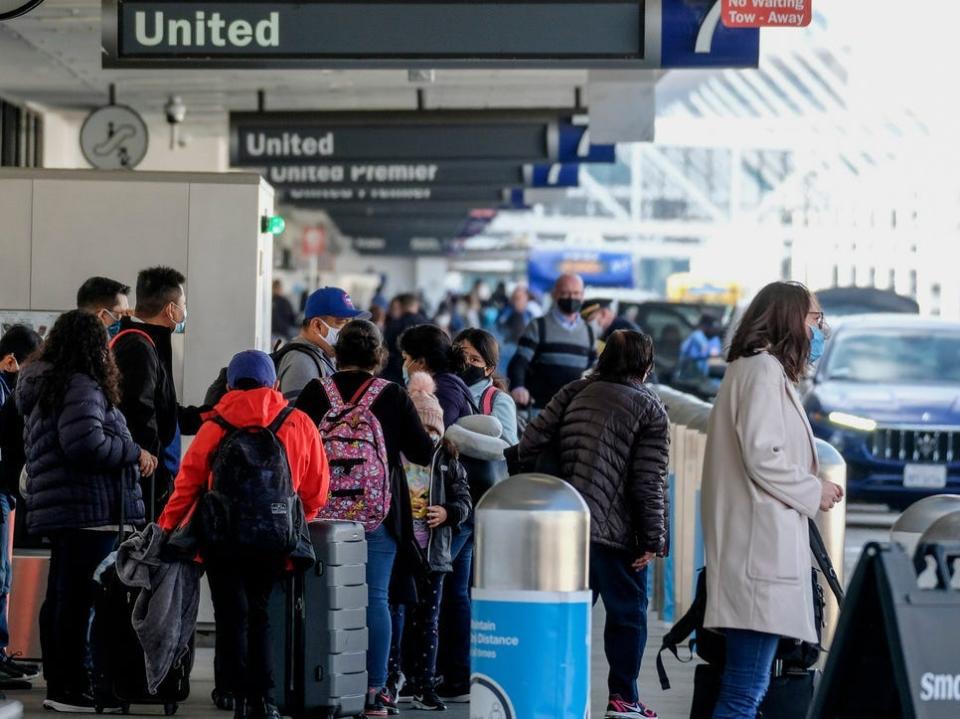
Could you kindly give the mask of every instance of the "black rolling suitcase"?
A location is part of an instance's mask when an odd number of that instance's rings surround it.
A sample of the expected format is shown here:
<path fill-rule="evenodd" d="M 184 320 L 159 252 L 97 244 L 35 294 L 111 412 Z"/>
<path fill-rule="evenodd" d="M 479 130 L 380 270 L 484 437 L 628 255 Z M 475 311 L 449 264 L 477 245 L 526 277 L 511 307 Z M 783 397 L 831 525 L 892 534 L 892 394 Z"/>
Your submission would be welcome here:
<path fill-rule="evenodd" d="M 275 697 L 282 714 L 297 719 L 312 719 L 316 717 L 353 717 L 363 714 L 367 686 L 366 655 L 368 638 L 366 622 L 367 593 L 366 580 L 367 547 L 362 525 L 351 522 L 323 520 L 310 524 L 310 533 L 317 561 L 313 568 L 286 576 L 275 589 L 270 600 L 271 631 L 276 684 Z"/>
<path fill-rule="evenodd" d="M 166 716 L 175 714 L 179 704 L 187 700 L 190 692 L 190 677 L 194 660 L 194 643 L 192 639 L 187 653 L 174 663 L 155 694 L 150 694 L 147 687 L 144 652 L 132 625 L 134 605 L 141 590 L 127 586 L 120 581 L 115 566 L 110 566 L 100 575 L 100 590 L 95 603 L 95 619 L 92 626 L 91 639 L 104 673 L 94 679 L 99 702 L 119 705 L 124 714 L 129 714 L 131 705 L 161 705 Z M 121 500 L 120 523 L 122 528 L 126 523 L 123 505 Z M 154 496 L 155 478 L 149 480 L 150 497 Z M 154 504 L 147 499 L 150 516 L 155 515 Z M 123 539 L 123 529 L 119 538 Z"/>
<path fill-rule="evenodd" d="M 93 625 L 93 638 L 95 649 L 103 659 L 104 676 L 97 678 L 99 701 L 118 704 L 124 714 L 129 714 L 131 705 L 162 705 L 166 716 L 176 713 L 178 706 L 190 696 L 190 679 L 194 658 L 194 649 L 192 640 L 187 654 L 174 663 L 155 696 L 147 690 L 144 651 L 131 623 L 134 605 L 140 590 L 126 586 L 118 579 L 115 568 L 109 567 L 101 577 L 102 588 L 95 605 L 96 620 Z"/>
<path fill-rule="evenodd" d="M 760 707 L 758 715 L 758 719 L 806 719 L 814 693 L 819 674 L 816 670 L 811 669 L 782 674 L 771 678 L 769 688 Z M 722 671 L 709 663 L 696 666 L 694 684 L 694 695 L 690 713 L 690 719 L 711 719 L 720 691 Z"/>

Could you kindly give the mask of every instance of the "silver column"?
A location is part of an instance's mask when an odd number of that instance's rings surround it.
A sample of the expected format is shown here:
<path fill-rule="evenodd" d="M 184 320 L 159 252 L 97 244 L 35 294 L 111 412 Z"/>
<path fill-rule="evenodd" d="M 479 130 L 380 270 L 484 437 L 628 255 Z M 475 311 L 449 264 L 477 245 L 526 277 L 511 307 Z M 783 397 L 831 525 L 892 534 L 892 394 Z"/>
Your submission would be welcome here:
<path fill-rule="evenodd" d="M 560 479 L 542 473 L 513 476 L 495 485 L 477 504 L 475 523 L 475 582 L 471 605 L 471 671 L 470 716 L 503 719 L 531 719 L 538 716 L 553 719 L 583 719 L 590 716 L 589 693 L 591 628 L 591 594 L 589 590 L 589 550 L 590 516 L 586 502 L 572 486 Z"/>
<path fill-rule="evenodd" d="M 474 572 L 476 588 L 569 592 L 589 589 L 589 509 L 579 493 L 562 480 L 544 474 L 526 474 L 509 478 L 499 483 L 486 493 L 476 507 Z"/>
<path fill-rule="evenodd" d="M 847 501 L 843 501 L 829 512 L 819 512 L 816 522 L 836 572 L 842 584 L 844 571 L 844 555 Z M 847 470 L 845 460 L 833 446 L 819 438 L 816 443 L 820 467 L 820 478 L 840 485 L 846 492 L 847 478 Z M 829 586 L 820 578 L 826 599 L 825 623 L 822 640 L 823 647 L 829 650 L 836 629 L 839 616 L 839 606 Z"/>

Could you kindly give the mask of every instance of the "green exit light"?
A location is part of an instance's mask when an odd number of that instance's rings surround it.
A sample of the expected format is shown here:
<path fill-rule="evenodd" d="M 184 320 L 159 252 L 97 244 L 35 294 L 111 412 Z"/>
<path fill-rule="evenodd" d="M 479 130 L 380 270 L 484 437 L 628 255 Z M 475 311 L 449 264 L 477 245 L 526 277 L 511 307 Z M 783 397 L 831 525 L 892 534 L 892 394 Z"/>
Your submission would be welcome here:
<path fill-rule="evenodd" d="M 278 215 L 273 215 L 271 216 L 263 216 L 261 219 L 261 232 L 275 235 L 279 235 L 283 233 L 285 229 L 285 221 L 283 217 Z"/>

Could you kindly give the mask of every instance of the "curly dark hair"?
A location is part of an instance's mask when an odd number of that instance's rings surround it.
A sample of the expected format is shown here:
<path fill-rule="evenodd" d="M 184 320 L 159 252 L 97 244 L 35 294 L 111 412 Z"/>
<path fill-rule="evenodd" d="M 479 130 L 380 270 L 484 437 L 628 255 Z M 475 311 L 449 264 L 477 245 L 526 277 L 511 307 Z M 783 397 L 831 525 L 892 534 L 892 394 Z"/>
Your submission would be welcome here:
<path fill-rule="evenodd" d="M 60 406 L 71 377 L 79 372 L 85 374 L 97 381 L 111 406 L 116 406 L 120 403 L 119 372 L 107 343 L 107 333 L 99 319 L 90 313 L 80 310 L 75 310 L 64 313 L 57 319 L 47 339 L 34 358 L 51 366 L 44 374 L 39 400 L 40 406 L 45 412 L 53 412 Z"/>

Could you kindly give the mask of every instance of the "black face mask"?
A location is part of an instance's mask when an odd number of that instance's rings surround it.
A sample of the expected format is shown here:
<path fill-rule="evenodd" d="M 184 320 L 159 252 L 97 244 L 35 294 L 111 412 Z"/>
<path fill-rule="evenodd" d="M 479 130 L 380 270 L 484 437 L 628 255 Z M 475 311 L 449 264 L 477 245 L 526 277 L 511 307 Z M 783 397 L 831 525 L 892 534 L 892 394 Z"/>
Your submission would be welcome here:
<path fill-rule="evenodd" d="M 473 365 L 469 365 L 461 371 L 459 375 L 466 385 L 470 386 L 486 379 L 486 372 L 485 368 L 479 367 Z"/>
<path fill-rule="evenodd" d="M 582 300 L 575 298 L 564 297 L 557 300 L 557 306 L 562 313 L 569 315 L 579 313 L 582 307 Z"/>
<path fill-rule="evenodd" d="M 7 386 L 11 390 L 16 387 L 18 378 L 18 372 L 1 372 L 3 379 Z"/>

